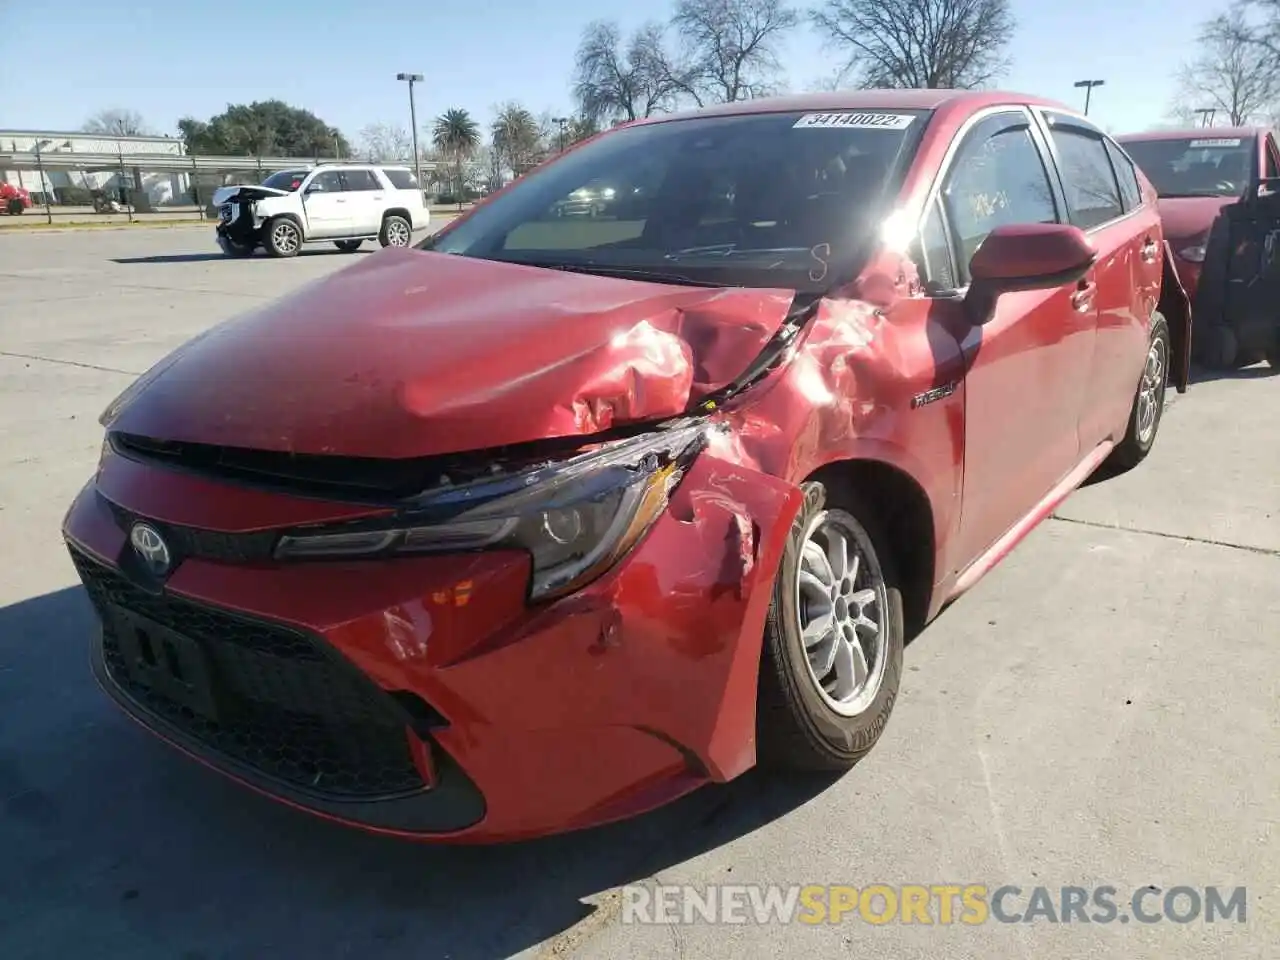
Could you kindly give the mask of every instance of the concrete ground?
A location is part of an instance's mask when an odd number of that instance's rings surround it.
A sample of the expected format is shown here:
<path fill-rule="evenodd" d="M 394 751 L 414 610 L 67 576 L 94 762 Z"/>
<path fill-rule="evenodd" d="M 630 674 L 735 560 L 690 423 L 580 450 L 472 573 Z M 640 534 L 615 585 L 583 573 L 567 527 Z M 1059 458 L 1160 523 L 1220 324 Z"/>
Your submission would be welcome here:
<path fill-rule="evenodd" d="M 92 684 L 86 660 L 91 618 L 58 535 L 62 512 L 93 468 L 100 442 L 97 414 L 138 373 L 195 332 L 355 260 L 326 248 L 291 261 L 215 257 L 212 237 L 196 231 L 132 230 L 0 237 L 0 538 L 7 562 L 0 570 L 0 958 L 201 959 L 273 956 L 320 958 L 724 958 L 854 956 L 909 958 L 1275 958 L 1280 950 L 1280 506 L 1280 379 L 1264 368 L 1198 383 L 1169 407 L 1156 451 L 1136 472 L 1087 487 L 908 649 L 903 695 L 880 746 L 843 778 L 772 783 L 754 774 L 625 825 L 526 845 L 484 849 L 429 848 L 373 838 L 306 817 L 246 793 L 183 759 L 123 719 Z M 870 925 L 860 919 L 825 925 L 641 926 L 620 923 L 620 885 L 651 883 L 918 884 L 1114 885 L 1122 905 L 1134 887 L 1248 887 L 1246 923 Z"/>

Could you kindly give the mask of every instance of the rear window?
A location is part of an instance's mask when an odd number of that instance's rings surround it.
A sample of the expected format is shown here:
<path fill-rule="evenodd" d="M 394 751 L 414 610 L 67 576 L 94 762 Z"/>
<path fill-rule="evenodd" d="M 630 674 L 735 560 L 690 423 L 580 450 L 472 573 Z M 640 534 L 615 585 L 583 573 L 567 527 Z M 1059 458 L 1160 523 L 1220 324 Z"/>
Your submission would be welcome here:
<path fill-rule="evenodd" d="M 1164 197 L 1237 196 L 1243 193 L 1252 176 L 1256 147 L 1255 137 L 1221 137 L 1206 136 L 1150 140 L 1125 141 L 1124 148 L 1155 187 L 1159 195 Z"/>
<path fill-rule="evenodd" d="M 862 252 L 875 231 L 892 184 L 913 154 L 928 114 L 912 110 L 842 111 L 819 113 L 782 113 L 693 118 L 631 127 L 608 133 L 521 179 L 507 191 L 429 244 L 438 252 L 552 267 L 642 272 L 645 278 L 818 290 Z"/>
<path fill-rule="evenodd" d="M 412 171 L 402 169 L 388 168 L 383 168 L 383 173 L 390 181 L 395 188 L 399 190 L 414 190 L 418 187 L 415 175 Z"/>

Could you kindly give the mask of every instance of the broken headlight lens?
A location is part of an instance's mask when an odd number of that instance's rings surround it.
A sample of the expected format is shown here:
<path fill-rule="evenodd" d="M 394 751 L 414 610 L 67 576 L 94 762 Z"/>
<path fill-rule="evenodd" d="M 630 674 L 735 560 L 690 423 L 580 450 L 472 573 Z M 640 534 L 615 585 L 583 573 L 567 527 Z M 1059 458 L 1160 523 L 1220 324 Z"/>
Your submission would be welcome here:
<path fill-rule="evenodd" d="M 531 597 L 544 600 L 573 591 L 604 573 L 625 556 L 664 511 L 670 494 L 704 441 L 705 426 L 690 424 L 606 445 L 590 453 L 506 479 L 453 488 L 425 497 L 390 524 L 367 528 L 295 530 L 282 537 L 275 550 L 278 559 L 349 558 L 491 549 L 524 549 L 532 559 Z M 428 520 L 430 510 L 448 510 L 448 519 Z"/>

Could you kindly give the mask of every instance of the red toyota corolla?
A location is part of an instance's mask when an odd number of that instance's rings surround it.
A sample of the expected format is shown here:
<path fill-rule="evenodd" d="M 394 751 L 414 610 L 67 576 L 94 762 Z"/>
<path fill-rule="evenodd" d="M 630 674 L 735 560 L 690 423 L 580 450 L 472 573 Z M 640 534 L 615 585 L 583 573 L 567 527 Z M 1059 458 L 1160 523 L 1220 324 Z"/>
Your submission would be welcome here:
<path fill-rule="evenodd" d="M 844 769 L 869 752 L 898 696 L 904 641 L 986 572 L 1104 460 L 1136 465 L 1156 439 L 1168 373 L 1185 389 L 1186 300 L 1162 295 L 1163 245 L 1152 189 L 1110 139 L 1069 109 L 1008 94 L 902 91 L 833 94 L 735 104 L 612 130 L 526 176 L 416 249 L 389 249 L 185 344 L 110 404 L 100 466 L 65 518 L 66 542 L 103 625 L 92 654 L 99 681 L 131 717 L 195 758 L 253 788 L 311 812 L 376 831 L 443 840 L 495 841 L 579 828 L 632 815 L 762 762 L 781 768 Z M 565 201 L 585 189 L 601 202 L 566 218 Z"/>

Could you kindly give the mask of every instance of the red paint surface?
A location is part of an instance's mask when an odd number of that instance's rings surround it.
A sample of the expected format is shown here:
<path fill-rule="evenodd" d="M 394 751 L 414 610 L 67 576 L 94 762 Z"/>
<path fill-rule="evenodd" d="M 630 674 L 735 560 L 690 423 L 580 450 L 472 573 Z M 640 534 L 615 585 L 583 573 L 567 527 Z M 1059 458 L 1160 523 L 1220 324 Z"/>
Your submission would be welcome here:
<path fill-rule="evenodd" d="M 112 422 L 113 428 L 145 436 L 273 451 L 387 458 L 423 456 L 599 432 L 624 423 L 670 418 L 741 373 L 778 328 L 794 296 L 786 291 L 690 288 L 606 278 L 405 249 L 388 249 L 190 343 Z"/>
<path fill-rule="evenodd" d="M 921 604 L 930 617 L 1007 551 L 1125 430 L 1160 286 L 1162 232 L 1153 202 L 1087 240 L 1097 256 L 1081 284 L 1005 295 L 987 324 L 973 327 L 960 300 L 925 298 L 910 259 L 887 247 L 874 255 L 854 283 L 821 302 L 786 363 L 714 415 L 725 430 L 694 462 L 665 513 L 626 560 L 580 592 L 538 609 L 527 606 L 528 559 L 512 552 L 340 562 L 233 564 L 187 560 L 168 582 L 174 593 L 314 630 L 386 690 L 413 690 L 449 719 L 436 740 L 484 793 L 488 815 L 476 827 L 441 840 L 501 840 L 581 827 L 637 813 L 708 781 L 734 778 L 755 763 L 755 696 L 763 626 L 781 550 L 801 499 L 798 485 L 824 466 L 873 463 L 882 471 L 869 500 L 911 493 L 928 506 L 930 537 L 887 547 L 925 560 Z M 158 368 L 113 414 L 115 428 L 150 436 L 274 450 L 388 457 L 421 455 L 593 432 L 615 423 L 670 417 L 743 371 L 782 321 L 791 297 L 783 292 L 660 286 L 406 251 L 386 251 L 196 342 Z M 110 563 L 126 536 L 91 490 L 96 487 L 136 514 L 214 530 L 239 531 L 355 517 L 362 508 L 236 487 L 111 457 L 67 516 L 66 535 Z M 907 91 L 850 95 L 848 105 L 937 107 L 899 199 L 918 208 L 960 124 L 976 109 L 1012 100 L 1005 95 Z M 798 108 L 786 99 L 716 108 L 718 112 Z M 912 400 L 939 386 L 954 392 L 922 406 Z"/>

